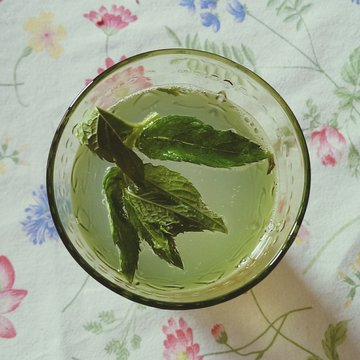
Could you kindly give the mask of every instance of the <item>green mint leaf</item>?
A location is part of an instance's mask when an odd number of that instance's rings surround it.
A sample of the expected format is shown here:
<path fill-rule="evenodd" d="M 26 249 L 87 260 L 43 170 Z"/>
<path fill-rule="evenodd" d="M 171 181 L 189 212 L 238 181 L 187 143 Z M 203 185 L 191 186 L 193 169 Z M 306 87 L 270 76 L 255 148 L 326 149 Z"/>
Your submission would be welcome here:
<path fill-rule="evenodd" d="M 137 266 L 140 249 L 139 245 L 140 241 L 136 230 L 129 221 L 127 215 L 124 210 L 124 204 L 122 190 L 124 186 L 123 173 L 118 167 L 111 167 L 106 171 L 103 181 L 103 187 L 105 194 L 109 216 L 110 227 L 114 243 L 117 245 L 120 251 L 121 267 L 122 272 L 130 283 L 133 281 L 134 276 Z"/>
<path fill-rule="evenodd" d="M 172 227 L 168 227 L 173 235 L 186 231 L 201 231 L 205 230 L 216 231 L 227 233 L 227 229 L 221 217 L 209 210 L 201 198 L 200 194 L 191 182 L 177 172 L 171 170 L 163 166 L 154 166 L 150 164 L 145 164 L 145 174 L 146 182 L 150 184 L 153 189 L 169 199 L 167 204 L 168 208 L 180 218 L 180 223 L 174 223 Z"/>
<path fill-rule="evenodd" d="M 100 108 L 96 108 L 96 110 L 86 119 L 81 123 L 75 127 L 74 131 L 81 144 L 88 146 L 90 150 L 97 154 L 101 158 L 118 165 L 124 172 L 127 176 L 137 183 L 142 183 L 144 176 L 143 163 L 139 157 L 122 142 L 132 133 L 134 128 L 128 124 L 120 120 L 112 114 Z"/>
<path fill-rule="evenodd" d="M 112 151 L 107 145 L 114 135 L 106 122 L 100 120 L 100 110 L 107 119 L 112 119 L 112 128 L 115 129 L 117 136 L 121 138 L 123 141 L 133 132 L 133 127 L 119 119 L 107 111 L 97 108 L 85 115 L 82 122 L 75 126 L 74 131 L 75 135 L 82 145 L 89 147 L 89 149 L 97 154 L 101 158 L 111 162 L 113 161 Z"/>
<path fill-rule="evenodd" d="M 199 193 L 193 185 L 185 178 L 178 173 L 163 166 L 154 166 L 151 164 L 145 164 L 144 168 L 145 174 L 145 179 L 144 186 L 128 186 L 124 191 L 124 203 L 129 219 L 132 224 L 139 232 L 139 236 L 147 242 L 158 256 L 171 264 L 180 268 L 184 268 L 174 240 L 174 236 L 187 231 L 202 231 L 207 230 L 214 231 L 227 232 L 226 227 L 221 217 L 209 210 L 203 202 Z"/>
<path fill-rule="evenodd" d="M 257 144 L 244 137 L 230 130 L 225 131 L 217 130 L 197 119 L 189 116 L 169 115 L 148 124 L 143 130 L 136 143 L 137 148 L 150 158 L 155 159 L 177 161 L 184 161 L 220 168 L 229 168 L 259 161 L 271 157 L 270 153 L 266 152 Z"/>
<path fill-rule="evenodd" d="M 156 255 L 175 266 L 183 269 L 183 264 L 179 254 L 173 237 L 163 225 L 164 223 L 168 224 L 172 222 L 172 219 L 168 215 L 155 201 L 156 195 L 152 200 L 148 200 L 144 195 L 144 192 L 138 189 L 137 194 L 128 187 L 124 192 L 124 204 L 131 223 L 137 230 L 141 238 L 147 242 L 151 247 Z M 145 216 L 151 213 L 153 216 Z"/>
<path fill-rule="evenodd" d="M 330 324 L 328 328 L 325 333 L 324 338 L 322 341 L 322 346 L 325 354 L 329 360 L 339 360 L 339 356 L 337 350 L 337 346 L 341 345 L 345 341 L 347 333 L 347 321 L 341 321 L 334 325 Z"/>

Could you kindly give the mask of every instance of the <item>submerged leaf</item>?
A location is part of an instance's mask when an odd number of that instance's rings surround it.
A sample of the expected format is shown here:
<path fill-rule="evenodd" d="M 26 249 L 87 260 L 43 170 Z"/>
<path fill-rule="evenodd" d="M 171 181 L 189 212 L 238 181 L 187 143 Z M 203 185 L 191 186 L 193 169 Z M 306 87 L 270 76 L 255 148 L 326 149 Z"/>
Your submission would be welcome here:
<path fill-rule="evenodd" d="M 230 130 L 225 131 L 217 130 L 197 119 L 189 116 L 169 115 L 159 119 L 145 127 L 136 144 L 139 150 L 149 157 L 155 159 L 177 161 L 184 161 L 220 168 L 229 168 L 259 161 L 271 157 L 271 154 L 263 150 L 260 146 Z"/>
<path fill-rule="evenodd" d="M 111 167 L 105 174 L 103 181 L 103 187 L 109 215 L 109 219 L 111 231 L 114 243 L 117 245 L 120 251 L 121 266 L 121 270 L 129 282 L 132 282 L 137 266 L 140 248 L 139 246 L 140 240 L 136 230 L 133 225 L 129 222 L 127 215 L 124 210 L 124 204 L 122 191 L 123 181 L 122 171 L 117 167 Z"/>
<path fill-rule="evenodd" d="M 142 183 L 144 176 L 143 163 L 139 157 L 122 142 L 133 133 L 134 127 L 117 118 L 112 114 L 97 107 L 90 117 L 75 127 L 75 134 L 78 138 L 81 144 L 85 145 L 100 157 L 110 162 L 115 163 L 136 183 Z"/>

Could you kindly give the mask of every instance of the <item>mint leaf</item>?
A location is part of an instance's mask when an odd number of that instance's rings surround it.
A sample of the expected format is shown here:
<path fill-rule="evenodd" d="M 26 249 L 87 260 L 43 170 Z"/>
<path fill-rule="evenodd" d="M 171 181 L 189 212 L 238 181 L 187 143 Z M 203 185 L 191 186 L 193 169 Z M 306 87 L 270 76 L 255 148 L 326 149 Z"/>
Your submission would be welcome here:
<path fill-rule="evenodd" d="M 151 164 L 145 164 L 144 168 L 145 174 L 144 186 L 129 185 L 124 191 L 124 198 L 125 208 L 129 216 L 129 220 L 132 224 L 139 232 L 139 236 L 149 243 L 155 253 L 160 257 L 170 263 L 178 267 L 183 268 L 182 262 L 174 241 L 174 237 L 180 233 L 188 231 L 203 231 L 205 230 L 227 232 L 226 227 L 221 217 L 209 210 L 203 202 L 200 194 L 192 184 L 185 178 L 178 173 L 163 166 L 154 166 Z"/>
<path fill-rule="evenodd" d="M 216 231 L 227 233 L 227 229 L 222 218 L 207 208 L 201 198 L 200 194 L 190 181 L 177 172 L 171 170 L 163 166 L 154 166 L 150 164 L 145 164 L 145 178 L 147 183 L 151 184 L 152 189 L 157 192 L 168 198 L 168 205 L 164 205 L 171 211 L 178 215 L 180 222 L 172 225 L 170 228 L 171 233 L 175 235 L 181 232 L 188 231 L 201 231 L 205 230 Z"/>
<path fill-rule="evenodd" d="M 271 154 L 263 150 L 260 146 L 230 130 L 225 131 L 217 130 L 197 119 L 190 116 L 168 115 L 146 125 L 136 143 L 136 147 L 147 156 L 154 159 L 177 161 L 184 161 L 219 168 L 229 168 L 259 161 L 264 159 L 271 158 Z"/>
<path fill-rule="evenodd" d="M 82 122 L 75 126 L 74 131 L 75 135 L 79 140 L 81 144 L 86 146 L 101 158 L 113 163 L 113 151 L 107 144 L 112 143 L 111 139 L 115 137 L 114 131 L 117 136 L 124 140 L 131 134 L 134 128 L 130 125 L 119 119 L 112 114 L 102 109 L 96 108 L 90 114 L 85 116 Z M 109 127 L 105 121 L 101 118 L 101 114 L 111 122 L 113 131 Z"/>
<path fill-rule="evenodd" d="M 147 202 L 140 196 L 138 196 L 128 189 L 125 189 L 124 202 L 127 213 L 131 222 L 137 229 L 142 239 L 144 239 L 152 248 L 155 254 L 169 263 L 183 269 L 183 264 L 179 254 L 173 237 L 161 226 L 160 222 L 156 222 L 143 216 L 142 212 L 144 208 L 143 206 Z M 156 215 L 160 215 L 160 210 L 158 213 L 154 213 L 153 219 L 156 219 Z M 169 218 L 167 222 L 172 221 Z"/>
<path fill-rule="evenodd" d="M 122 171 L 117 167 L 111 167 L 105 174 L 103 181 L 103 185 L 109 216 L 111 231 L 114 243 L 117 245 L 120 251 L 121 267 L 122 272 L 130 283 L 133 281 L 134 276 L 137 266 L 140 248 L 139 246 L 140 240 L 136 230 L 128 220 L 127 215 L 124 210 L 124 204 L 122 191 L 123 181 Z"/>
<path fill-rule="evenodd" d="M 143 164 L 140 158 L 132 150 L 125 146 L 123 140 L 131 134 L 134 128 L 116 117 L 112 114 L 97 107 L 90 117 L 75 127 L 75 133 L 81 144 L 88 146 L 90 150 L 97 154 L 101 158 L 118 165 L 134 182 L 139 183 L 143 181 L 144 175 Z"/>

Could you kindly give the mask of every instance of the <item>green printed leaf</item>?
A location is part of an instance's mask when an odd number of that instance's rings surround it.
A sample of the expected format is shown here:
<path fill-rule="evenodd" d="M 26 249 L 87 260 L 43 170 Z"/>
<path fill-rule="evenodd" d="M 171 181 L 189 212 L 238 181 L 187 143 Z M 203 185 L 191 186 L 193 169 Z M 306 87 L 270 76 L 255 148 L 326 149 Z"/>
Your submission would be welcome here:
<path fill-rule="evenodd" d="M 357 284 L 348 276 L 347 275 L 344 279 L 345 282 L 350 285 L 354 285 L 353 286 Z"/>
<path fill-rule="evenodd" d="M 100 321 L 106 324 L 110 324 L 114 322 L 116 320 L 115 318 L 114 311 L 110 310 L 112 311 L 103 311 L 99 314 L 98 318 L 99 316 Z"/>
<path fill-rule="evenodd" d="M 284 10 L 285 13 L 289 13 L 288 14 L 293 12 L 297 10 L 293 7 L 288 5 L 286 6 L 285 6 L 283 10 Z"/>
<path fill-rule="evenodd" d="M 122 171 L 117 167 L 111 167 L 105 174 L 103 181 L 103 187 L 109 215 L 109 220 L 113 241 L 120 251 L 121 267 L 122 272 L 130 283 L 133 281 L 134 276 L 137 266 L 140 249 L 140 240 L 136 230 L 132 224 L 130 223 L 127 215 L 124 210 L 124 202 L 122 190 L 126 185 Z"/>
<path fill-rule="evenodd" d="M 301 9 L 300 7 L 299 13 L 302 15 L 304 15 L 309 12 L 313 4 L 311 3 L 304 5 Z"/>
<path fill-rule="evenodd" d="M 356 294 L 356 287 L 352 287 L 354 288 L 351 288 L 348 294 L 348 297 L 352 300 L 353 300 Z"/>
<path fill-rule="evenodd" d="M 165 28 L 169 37 L 177 46 L 181 47 L 182 45 L 182 44 L 179 38 L 174 31 L 170 28 L 166 26 L 165 27 Z"/>
<path fill-rule="evenodd" d="M 185 40 L 185 47 L 190 48 L 191 46 L 191 36 L 188 34 L 187 33 Z"/>
<path fill-rule="evenodd" d="M 133 349 L 135 350 L 140 348 L 141 344 L 141 340 L 142 340 L 140 336 L 135 334 L 131 340 L 131 344 Z"/>
<path fill-rule="evenodd" d="M 87 322 L 87 323 L 83 325 L 84 329 L 87 331 L 91 332 L 95 334 L 99 334 L 103 329 L 102 324 L 99 322 Z"/>
<path fill-rule="evenodd" d="M 1 146 L 2 149 L 4 154 L 5 154 L 8 148 L 8 144 L 6 143 L 2 143 Z"/>
<path fill-rule="evenodd" d="M 302 27 L 303 23 L 302 19 L 299 19 L 297 22 L 296 26 L 296 30 L 299 31 Z"/>
<path fill-rule="evenodd" d="M 359 101 L 360 99 L 360 91 L 359 94 L 355 93 L 344 87 L 340 87 L 335 90 L 336 95 L 340 98 L 340 108 L 343 109 L 348 109 L 352 107 L 354 101 Z"/>
<path fill-rule="evenodd" d="M 312 355 L 308 357 L 307 360 L 322 360 L 321 357 L 314 355 Z"/>
<path fill-rule="evenodd" d="M 244 60 L 244 57 L 239 49 L 233 46 L 231 47 L 234 60 L 236 60 L 239 64 L 243 64 Z"/>
<path fill-rule="evenodd" d="M 350 171 L 353 176 L 358 177 L 360 176 L 360 153 L 359 151 L 351 141 L 348 156 L 348 167 Z M 360 278 L 360 272 L 358 272 L 354 275 L 356 275 L 359 280 Z"/>
<path fill-rule="evenodd" d="M 330 324 L 328 328 L 325 333 L 324 337 L 322 341 L 322 346 L 326 356 L 330 360 L 339 360 L 339 356 L 337 351 L 337 347 L 343 343 L 346 339 L 347 331 L 347 321 L 341 321 L 334 325 Z"/>
<path fill-rule="evenodd" d="M 336 89 L 335 93 L 340 99 L 340 109 L 349 109 L 354 107 L 354 102 L 360 102 L 360 90 L 358 87 L 360 80 L 360 47 L 358 47 L 350 54 L 348 62 L 342 67 L 341 75 L 344 81 L 352 87 L 352 89 L 348 89 L 347 87 L 340 87 Z"/>
<path fill-rule="evenodd" d="M 21 57 L 25 57 L 29 56 L 32 52 L 33 49 L 30 47 L 25 47 L 22 53 Z"/>
<path fill-rule="evenodd" d="M 191 44 L 191 48 L 196 49 L 200 49 L 201 47 L 199 39 L 199 36 L 197 32 L 194 36 L 194 37 Z"/>
<path fill-rule="evenodd" d="M 255 67 L 256 66 L 256 62 L 254 54 L 252 50 L 248 47 L 243 44 L 242 43 L 241 47 L 243 51 L 245 57 L 249 62 L 251 65 Z"/>
<path fill-rule="evenodd" d="M 121 341 L 114 339 L 110 341 L 109 341 L 105 347 L 105 351 L 109 354 L 113 354 L 116 355 L 116 360 L 126 360 L 129 358 L 130 354 L 128 350 L 123 344 Z"/>
<path fill-rule="evenodd" d="M 267 8 L 268 7 L 274 6 L 279 3 L 279 0 L 268 0 L 267 4 Z"/>
<path fill-rule="evenodd" d="M 194 49 L 203 50 L 224 56 L 237 62 L 243 65 L 244 61 L 244 56 L 241 50 L 235 46 L 231 46 L 224 42 L 218 44 L 214 41 L 207 40 L 206 38 L 202 45 L 198 32 L 193 35 L 188 34 L 186 35 L 184 43 L 186 47 Z M 181 40 L 177 36 L 174 31 L 167 27 L 166 26 L 166 30 L 169 36 L 177 46 L 182 46 Z M 247 51 L 247 56 L 245 55 L 247 60 L 251 66 L 255 67 L 255 57 L 253 53 L 249 47 L 245 47 L 245 51 Z M 192 71 L 196 70 L 197 65 L 194 61 L 190 63 L 189 62 L 188 66 Z"/>
<path fill-rule="evenodd" d="M 227 168 L 235 166 L 239 166 L 269 158 L 270 154 L 262 149 L 260 146 L 230 130 L 225 131 L 217 130 L 197 119 L 192 117 L 175 115 L 169 115 L 161 118 L 145 127 L 137 141 L 136 146 L 139 150 L 149 157 L 155 159 L 177 161 L 183 161 L 215 167 L 222 168 Z"/>
<path fill-rule="evenodd" d="M 354 273 L 358 280 L 359 279 L 360 281 L 360 271 L 358 271 Z"/>
<path fill-rule="evenodd" d="M 294 14 L 292 14 L 286 17 L 285 16 L 284 22 L 291 22 L 297 19 L 298 18 L 298 14 L 296 13 Z"/>
<path fill-rule="evenodd" d="M 284 0 L 276 9 L 277 15 L 279 15 L 283 12 L 285 5 L 286 7 L 287 0 Z"/>
<path fill-rule="evenodd" d="M 225 57 L 230 58 L 231 58 L 231 51 L 229 47 L 229 46 L 224 43 L 222 43 L 222 52 Z"/>

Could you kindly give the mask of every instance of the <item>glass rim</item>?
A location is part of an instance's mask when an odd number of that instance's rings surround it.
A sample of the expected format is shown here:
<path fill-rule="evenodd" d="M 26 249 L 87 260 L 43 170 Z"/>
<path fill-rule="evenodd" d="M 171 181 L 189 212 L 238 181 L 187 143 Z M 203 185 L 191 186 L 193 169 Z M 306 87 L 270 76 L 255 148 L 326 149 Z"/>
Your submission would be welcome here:
<path fill-rule="evenodd" d="M 305 138 L 301 128 L 294 114 L 283 98 L 271 85 L 258 75 L 244 66 L 220 55 L 204 51 L 184 48 L 167 48 L 148 51 L 135 55 L 115 64 L 94 78 L 75 98 L 66 111 L 59 124 L 52 141 L 49 152 L 46 171 L 46 185 L 50 212 L 60 238 L 71 255 L 87 273 L 101 284 L 118 294 L 130 300 L 149 306 L 161 309 L 177 310 L 196 309 L 212 306 L 232 299 L 248 291 L 270 274 L 286 253 L 295 239 L 305 214 L 309 199 L 310 192 L 311 176 L 310 160 Z M 116 285 L 93 269 L 80 255 L 72 243 L 63 226 L 57 209 L 53 184 L 55 159 L 59 143 L 66 125 L 72 114 L 83 99 L 92 89 L 97 84 L 114 72 L 140 59 L 165 55 L 176 55 L 179 54 L 188 54 L 211 59 L 235 68 L 253 79 L 260 85 L 275 99 L 286 114 L 293 128 L 300 146 L 304 172 L 304 181 L 299 209 L 294 222 L 284 243 L 263 270 L 244 285 L 225 294 L 204 300 L 187 302 L 159 300 L 149 298 L 129 291 Z"/>

